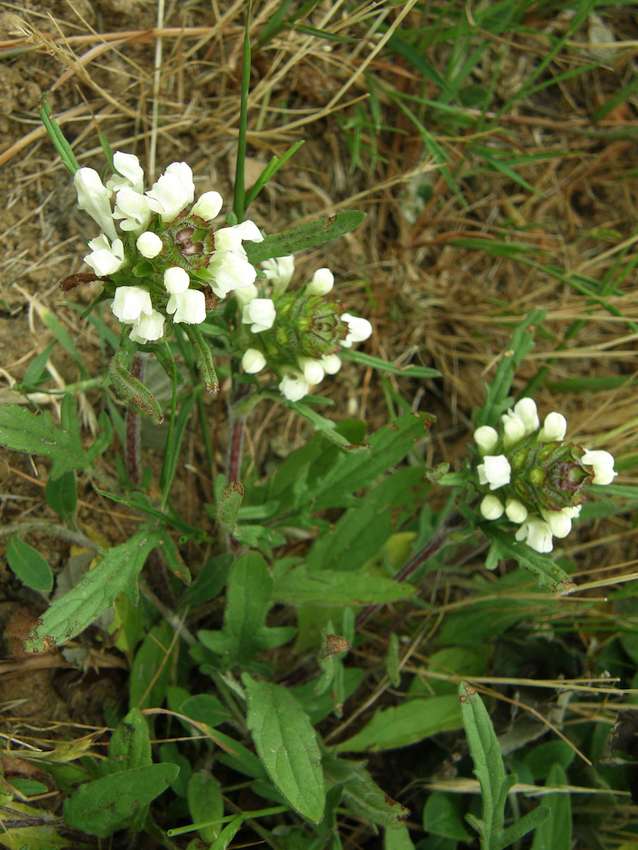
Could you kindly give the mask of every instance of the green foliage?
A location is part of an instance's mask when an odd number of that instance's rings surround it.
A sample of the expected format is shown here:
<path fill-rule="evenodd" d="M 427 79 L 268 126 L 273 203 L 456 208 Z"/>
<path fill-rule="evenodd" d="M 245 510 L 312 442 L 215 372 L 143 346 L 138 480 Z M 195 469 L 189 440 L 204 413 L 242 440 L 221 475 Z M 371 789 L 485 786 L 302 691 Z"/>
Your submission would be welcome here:
<path fill-rule="evenodd" d="M 246 243 L 246 248 L 249 261 L 255 265 L 267 259 L 294 254 L 322 246 L 351 232 L 360 226 L 365 218 L 365 213 L 354 210 L 347 210 L 328 217 L 323 217 L 280 233 L 266 236 L 263 241 Z"/>
<path fill-rule="evenodd" d="M 306 714 L 286 688 L 267 682 L 258 682 L 244 674 L 243 681 L 246 690 L 248 709 L 247 721 L 257 752 L 273 783 L 294 809 L 314 823 L 318 823 L 323 815 L 325 804 L 325 791 L 320 752 L 316 735 Z"/>
<path fill-rule="evenodd" d="M 126 593 L 132 600 L 137 598 L 136 580 L 148 555 L 160 543 L 160 536 L 148 528 L 144 528 L 126 542 L 108 550 L 100 557 L 96 566 L 88 572 L 72 590 L 57 599 L 45 613 L 27 641 L 27 648 L 32 652 L 41 652 L 47 645 L 61 644 L 80 633 L 111 605 L 120 593 Z"/>
<path fill-rule="evenodd" d="M 49 593 L 53 587 L 53 574 L 51 568 L 45 558 L 33 547 L 15 535 L 8 540 L 6 555 L 9 565 L 16 576 L 25 586 L 43 593 Z"/>
<path fill-rule="evenodd" d="M 0 444 L 12 450 L 40 455 L 51 459 L 52 463 L 50 477 L 55 480 L 69 471 L 84 468 L 90 463 L 88 453 L 83 449 L 78 425 L 74 420 L 68 429 L 54 424 L 49 413 L 45 412 L 36 414 L 25 408 L 15 405 L 0 405 Z"/>

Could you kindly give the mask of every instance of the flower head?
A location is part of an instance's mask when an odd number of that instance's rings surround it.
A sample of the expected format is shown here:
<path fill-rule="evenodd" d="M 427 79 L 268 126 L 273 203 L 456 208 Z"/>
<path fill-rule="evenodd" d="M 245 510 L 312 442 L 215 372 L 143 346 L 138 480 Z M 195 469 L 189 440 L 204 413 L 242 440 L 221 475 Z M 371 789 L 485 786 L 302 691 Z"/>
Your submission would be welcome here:
<path fill-rule="evenodd" d="M 189 165 L 183 162 L 175 162 L 170 165 L 146 194 L 150 209 L 159 214 L 163 222 L 171 222 L 180 214 L 185 207 L 193 202 L 195 192 L 192 171 Z"/>

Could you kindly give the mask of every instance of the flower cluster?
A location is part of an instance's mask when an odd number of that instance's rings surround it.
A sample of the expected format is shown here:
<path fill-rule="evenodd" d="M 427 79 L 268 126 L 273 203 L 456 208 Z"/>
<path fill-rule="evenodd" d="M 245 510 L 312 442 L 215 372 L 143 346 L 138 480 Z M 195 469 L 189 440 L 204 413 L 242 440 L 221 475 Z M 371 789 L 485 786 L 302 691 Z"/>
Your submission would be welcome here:
<path fill-rule="evenodd" d="M 113 157 L 114 174 L 104 183 L 94 168 L 80 168 L 73 177 L 80 209 L 86 211 L 101 229 L 100 235 L 91 240 L 84 260 L 104 283 L 106 296 L 112 298 L 112 311 L 121 323 L 131 327 L 129 338 L 139 344 L 156 341 L 164 335 L 166 321 L 196 325 L 204 322 L 207 312 L 232 293 L 240 309 L 239 336 L 244 372 L 255 375 L 268 364 L 278 377 L 280 391 L 289 400 L 298 401 L 329 374 L 334 374 L 342 367 L 337 352 L 369 337 L 373 328 L 367 320 L 342 312 L 338 303 L 329 299 L 335 279 L 327 267 L 317 270 L 308 284 L 292 293 L 287 291 L 295 269 L 292 256 L 266 260 L 259 271 L 250 263 L 244 242 L 261 242 L 265 238 L 252 220 L 216 229 L 210 224 L 220 214 L 224 200 L 217 191 L 204 192 L 196 202 L 192 170 L 185 162 L 172 163 L 150 189 L 144 191 L 144 173 L 137 156 L 117 151 Z"/>
<path fill-rule="evenodd" d="M 330 299 L 334 284 L 334 274 L 327 268 L 319 268 L 313 275 L 311 280 L 299 289 L 288 291 L 288 286 L 294 274 L 294 261 L 291 255 L 262 262 L 261 279 L 270 297 L 259 297 L 258 287 L 254 287 L 256 296 L 243 306 L 243 323 L 250 326 L 251 337 L 242 358 L 242 368 L 249 374 L 259 373 L 267 364 L 280 376 L 279 390 L 290 401 L 299 401 L 328 375 L 336 374 L 341 367 L 341 360 L 337 353 L 341 347 L 350 348 L 355 343 L 366 340 L 373 333 L 369 320 L 341 312 L 339 305 Z M 241 299 L 243 291 L 238 289 L 234 294 Z"/>
<path fill-rule="evenodd" d="M 482 425 L 473 434 L 481 456 L 481 461 L 476 468 L 479 488 L 484 495 L 480 504 L 481 515 L 489 520 L 497 520 L 504 516 L 517 526 L 516 541 L 524 542 L 539 553 L 552 552 L 554 538 L 565 538 L 570 532 L 573 519 L 580 514 L 586 486 L 590 484 L 610 485 L 616 475 L 613 456 L 608 451 L 583 449 L 565 440 L 567 421 L 562 414 L 555 412 L 548 413 L 541 428 L 535 402 L 530 398 L 523 398 L 501 418 L 501 430 Z"/>
<path fill-rule="evenodd" d="M 105 184 L 93 168 L 79 168 L 74 178 L 79 208 L 87 212 L 103 232 L 88 243 L 91 250 L 84 259 L 98 278 L 105 279 L 106 292 L 113 297 L 112 311 L 122 324 L 131 325 L 130 338 L 139 344 L 162 338 L 167 316 L 175 323 L 198 324 L 203 322 L 214 295 L 221 300 L 231 291 L 244 290 L 249 301 L 257 271 L 248 260 L 243 241 L 263 241 L 263 236 L 252 220 L 213 231 L 210 222 L 220 214 L 223 203 L 221 195 L 215 191 L 204 192 L 194 204 L 195 190 L 191 167 L 183 162 L 172 163 L 148 191 L 144 192 L 144 173 L 137 156 L 117 151 L 113 157 L 114 174 Z"/>

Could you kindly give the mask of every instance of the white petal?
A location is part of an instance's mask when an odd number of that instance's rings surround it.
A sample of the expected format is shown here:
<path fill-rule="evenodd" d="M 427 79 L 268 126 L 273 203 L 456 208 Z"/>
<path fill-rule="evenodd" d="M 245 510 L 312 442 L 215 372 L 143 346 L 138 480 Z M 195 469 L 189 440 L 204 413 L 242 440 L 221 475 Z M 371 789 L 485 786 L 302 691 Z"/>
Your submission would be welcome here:
<path fill-rule="evenodd" d="M 153 312 L 152 304 L 149 292 L 141 287 L 133 286 L 121 286 L 116 288 L 112 305 L 112 310 L 115 316 L 123 323 L 130 323 L 135 322 L 144 314 L 150 316 Z"/>
<path fill-rule="evenodd" d="M 315 295 L 326 295 L 332 290 L 334 283 L 334 274 L 327 268 L 321 268 L 316 270 L 311 281 L 306 290 L 308 294 Z M 370 334 L 372 331 L 370 325 Z"/>
<path fill-rule="evenodd" d="M 161 238 L 156 234 L 150 231 L 145 231 L 136 239 L 136 246 L 139 252 L 146 258 L 150 259 L 154 258 L 160 254 L 163 248 L 163 243 Z"/>
<path fill-rule="evenodd" d="M 538 439 L 543 442 L 558 441 L 562 441 L 565 436 L 567 428 L 567 420 L 563 415 L 557 412 L 550 412 L 545 418 L 543 426 L 539 434 Z"/>
<path fill-rule="evenodd" d="M 483 517 L 489 520 L 496 520 L 500 518 L 504 511 L 503 505 L 498 498 L 490 495 L 486 495 L 481 502 L 480 507 L 480 511 Z"/>
<path fill-rule="evenodd" d="M 117 151 L 114 153 L 113 162 L 115 170 L 127 180 L 135 191 L 143 194 L 144 173 L 137 156 Z"/>
<path fill-rule="evenodd" d="M 490 452 L 495 448 L 498 442 L 498 432 L 493 427 L 485 425 L 486 426 L 481 426 L 474 431 L 473 437 L 482 452 Z"/>
<path fill-rule="evenodd" d="M 536 404 L 533 399 L 527 397 L 518 401 L 514 406 L 514 411 L 523 421 L 525 425 L 527 434 L 531 433 L 539 428 L 539 421 Z"/>
<path fill-rule="evenodd" d="M 326 374 L 333 375 L 339 372 L 343 363 L 337 354 L 329 354 L 321 357 L 321 364 Z"/>
<path fill-rule="evenodd" d="M 193 207 L 191 211 L 191 215 L 197 216 L 206 221 L 210 221 L 217 217 L 223 205 L 223 200 L 221 195 L 215 191 L 210 191 L 202 194 Z"/>
<path fill-rule="evenodd" d="M 138 321 L 134 324 L 129 336 L 131 340 L 139 343 L 143 343 L 156 340 L 162 337 L 164 328 L 165 318 L 162 314 L 154 309 L 150 316 L 142 315 Z"/>
<path fill-rule="evenodd" d="M 249 374 L 255 374 L 262 370 L 266 364 L 266 360 L 262 352 L 256 349 L 249 348 L 245 352 L 242 358 L 241 364 L 244 371 Z"/>
<path fill-rule="evenodd" d="M 309 392 L 309 386 L 302 376 L 286 375 L 279 384 L 279 388 L 283 396 L 291 401 L 295 402 L 300 400 Z"/>
<path fill-rule="evenodd" d="M 189 288 L 190 280 L 188 273 L 181 267 L 175 266 L 167 269 L 164 273 L 163 280 L 166 291 L 171 295 L 177 295 L 184 292 Z"/>
<path fill-rule="evenodd" d="M 187 290 L 171 296 L 176 307 L 173 317 L 174 323 L 200 324 L 206 319 L 205 295 L 201 290 L 187 289 Z"/>
<path fill-rule="evenodd" d="M 507 518 L 512 522 L 518 524 L 524 523 L 528 515 L 528 510 L 521 502 L 515 499 L 507 499 L 505 510 Z"/>
<path fill-rule="evenodd" d="M 311 386 L 319 384 L 325 378 L 325 371 L 320 361 L 312 358 L 300 358 L 299 363 L 306 381 Z"/>
<path fill-rule="evenodd" d="M 76 189 L 79 209 L 87 212 L 92 219 L 98 224 L 100 228 L 111 240 L 115 240 L 117 236 L 110 203 L 110 191 L 104 186 L 98 173 L 92 168 L 82 167 L 74 174 L 74 184 Z"/>

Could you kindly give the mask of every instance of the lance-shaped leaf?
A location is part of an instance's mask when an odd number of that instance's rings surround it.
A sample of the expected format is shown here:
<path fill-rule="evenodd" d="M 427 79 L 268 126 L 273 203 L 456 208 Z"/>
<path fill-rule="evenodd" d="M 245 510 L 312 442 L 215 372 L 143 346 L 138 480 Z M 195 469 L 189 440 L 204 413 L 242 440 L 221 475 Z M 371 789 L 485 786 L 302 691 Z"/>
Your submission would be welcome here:
<path fill-rule="evenodd" d="M 80 633 L 111 605 L 119 594 L 125 592 L 136 599 L 137 589 L 137 578 L 151 550 L 161 543 L 160 533 L 144 528 L 123 544 L 107 550 L 93 569 L 89 570 L 72 590 L 55 601 L 45 613 L 27 640 L 26 646 L 29 652 L 41 652 L 50 644 L 61 644 Z"/>
<path fill-rule="evenodd" d="M 407 584 L 400 583 L 386 577 L 364 573 L 341 572 L 334 570 L 319 570 L 312 572 L 302 565 L 294 568 L 276 579 L 272 593 L 273 599 L 285 604 L 296 605 L 309 604 L 327 607 L 336 607 L 357 606 L 393 602 L 411 597 L 415 592 L 415 588 Z"/>
<path fill-rule="evenodd" d="M 511 559 L 537 576 L 541 585 L 552 590 L 559 590 L 563 587 L 567 587 L 569 582 L 569 576 L 551 557 L 537 552 L 527 545 L 516 541 L 509 532 L 487 525 L 482 528 L 486 535 L 492 542 L 490 557 L 494 559 L 496 564 L 501 559 Z"/>
<path fill-rule="evenodd" d="M 248 705 L 247 721 L 258 755 L 275 786 L 297 812 L 315 823 L 319 822 L 323 816 L 326 794 L 319 747 L 316 734 L 305 712 L 285 687 L 267 682 L 257 682 L 245 673 L 242 680 L 245 687 Z"/>
<path fill-rule="evenodd" d="M 215 396 L 219 390 L 219 383 L 215 369 L 212 351 L 209 344 L 202 333 L 199 327 L 186 324 L 185 329 L 194 350 L 199 370 L 205 387 L 208 393 Z"/>
<path fill-rule="evenodd" d="M 318 247 L 343 236 L 357 228 L 365 218 L 365 213 L 355 210 L 339 212 L 332 216 L 323 217 L 283 232 L 268 236 L 261 242 L 247 242 L 244 246 L 247 252 L 249 261 L 254 265 L 271 258 L 285 256 Z"/>

